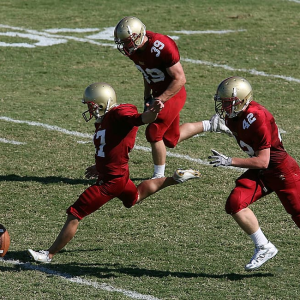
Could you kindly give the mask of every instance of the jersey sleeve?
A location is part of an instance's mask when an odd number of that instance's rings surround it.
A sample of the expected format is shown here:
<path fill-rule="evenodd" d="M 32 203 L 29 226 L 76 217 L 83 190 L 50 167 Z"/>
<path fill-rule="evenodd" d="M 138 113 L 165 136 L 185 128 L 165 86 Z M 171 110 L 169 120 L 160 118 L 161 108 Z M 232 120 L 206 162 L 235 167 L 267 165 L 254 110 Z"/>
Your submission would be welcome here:
<path fill-rule="evenodd" d="M 263 111 L 257 111 L 257 112 L 253 114 L 253 118 L 255 118 L 255 120 L 252 125 L 251 127 L 253 139 L 253 147 L 254 151 L 256 151 L 271 148 L 272 140 L 272 135 L 271 137 L 272 130 L 271 125 Z"/>
<path fill-rule="evenodd" d="M 121 125 L 127 127 L 127 126 L 131 127 L 144 125 L 143 121 L 142 123 L 142 118 L 140 113 L 138 113 L 137 107 L 131 104 L 122 104 L 117 107 L 118 112 L 119 113 L 115 114 L 116 122 L 117 122 Z"/>
<path fill-rule="evenodd" d="M 180 60 L 180 56 L 178 48 L 176 44 L 172 39 L 167 36 L 162 36 L 161 40 L 158 41 L 162 43 L 164 45 L 161 51 L 161 58 L 164 63 L 165 67 L 168 68 L 176 64 Z"/>

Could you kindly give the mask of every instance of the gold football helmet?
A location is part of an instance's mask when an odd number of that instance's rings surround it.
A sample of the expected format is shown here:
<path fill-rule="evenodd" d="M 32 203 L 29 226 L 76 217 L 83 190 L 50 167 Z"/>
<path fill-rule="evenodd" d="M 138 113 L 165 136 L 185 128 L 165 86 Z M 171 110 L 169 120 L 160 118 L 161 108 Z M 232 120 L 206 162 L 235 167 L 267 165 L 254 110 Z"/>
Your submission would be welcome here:
<path fill-rule="evenodd" d="M 146 34 L 146 27 L 138 18 L 134 17 L 124 17 L 116 26 L 114 32 L 114 40 L 117 45 L 119 51 L 126 56 L 130 56 L 143 42 Z"/>
<path fill-rule="evenodd" d="M 233 76 L 226 79 L 221 82 L 218 87 L 216 93 L 214 97 L 215 103 L 215 109 L 222 119 L 227 115 L 227 117 L 232 118 L 236 117 L 240 112 L 246 109 L 246 108 L 252 100 L 253 96 L 252 88 L 249 82 L 245 79 L 241 77 L 237 76 Z"/>
<path fill-rule="evenodd" d="M 85 119 L 86 123 L 94 117 L 97 119 L 105 115 L 111 108 L 117 104 L 116 99 L 116 94 L 113 88 L 106 83 L 101 82 L 97 83 L 94 83 L 88 86 L 85 90 L 83 96 L 82 103 L 87 104 L 89 109 L 82 113 L 84 119 Z"/>

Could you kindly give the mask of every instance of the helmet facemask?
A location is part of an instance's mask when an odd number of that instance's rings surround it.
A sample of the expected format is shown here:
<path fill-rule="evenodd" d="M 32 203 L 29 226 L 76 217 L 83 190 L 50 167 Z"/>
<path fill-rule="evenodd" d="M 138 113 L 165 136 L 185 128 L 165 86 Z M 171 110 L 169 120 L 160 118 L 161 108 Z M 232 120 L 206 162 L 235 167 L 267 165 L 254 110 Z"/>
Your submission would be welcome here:
<path fill-rule="evenodd" d="M 141 38 L 141 32 L 139 35 L 133 34 L 130 35 L 126 40 L 120 41 L 115 41 L 116 45 L 117 43 L 117 48 L 123 55 L 128 56 L 132 55 L 138 48 L 143 41 L 144 37 L 143 35 Z M 141 43 L 137 43 L 138 40 L 141 40 Z"/>
<path fill-rule="evenodd" d="M 82 113 L 82 115 L 86 122 L 90 121 L 93 117 L 96 119 L 97 119 L 105 115 L 108 110 L 108 108 L 104 109 L 104 107 L 103 106 L 91 101 L 92 102 L 85 102 L 85 100 L 82 100 L 82 103 L 87 104 L 89 109 Z M 109 103 L 110 101 L 109 99 L 108 106 L 109 108 Z M 101 113 L 102 111 L 102 115 Z"/>

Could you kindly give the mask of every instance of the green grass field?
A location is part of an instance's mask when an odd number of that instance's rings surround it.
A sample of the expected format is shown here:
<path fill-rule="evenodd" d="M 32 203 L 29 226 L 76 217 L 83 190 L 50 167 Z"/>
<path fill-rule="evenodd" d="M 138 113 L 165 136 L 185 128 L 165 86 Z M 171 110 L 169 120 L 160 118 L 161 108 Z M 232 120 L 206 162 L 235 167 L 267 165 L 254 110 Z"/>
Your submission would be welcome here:
<path fill-rule="evenodd" d="M 114 199 L 92 215 L 83 220 L 75 237 L 50 265 L 41 265 L 31 262 L 26 252 L 29 247 L 38 250 L 48 248 L 65 222 L 65 211 L 92 182 L 84 178 L 84 169 L 93 163 L 94 148 L 91 139 L 94 129 L 92 122 L 86 124 L 80 114 L 86 109 L 80 102 L 85 87 L 96 81 L 106 81 L 116 89 L 119 103 L 129 102 L 135 104 L 142 112 L 143 86 L 142 77 L 131 62 L 115 49 L 112 35 L 113 28 L 122 17 L 132 15 L 140 18 L 150 30 L 167 34 L 175 38 L 180 50 L 183 66 L 186 73 L 188 99 L 181 115 L 181 122 L 190 122 L 209 118 L 214 112 L 213 96 L 220 81 L 232 75 L 245 76 L 252 84 L 255 100 L 268 107 L 275 117 L 282 134 L 285 149 L 300 163 L 299 92 L 300 88 L 299 59 L 300 38 L 299 21 L 300 1 L 276 0 L 257 1 L 233 0 L 194 0 L 190 1 L 166 0 L 140 1 L 17 0 L 2 0 L 0 12 L 0 162 L 0 222 L 6 226 L 11 236 L 11 246 L 5 258 L 0 260 L 0 299 L 98 299 L 191 300 L 214 299 L 299 299 L 299 231 L 285 211 L 275 195 L 271 195 L 251 207 L 256 214 L 266 235 L 279 249 L 278 255 L 258 271 L 249 273 L 243 270 L 253 253 L 253 243 L 224 211 L 224 204 L 241 170 L 222 168 L 213 168 L 205 163 L 212 147 L 230 156 L 243 155 L 234 140 L 224 135 L 206 133 L 181 143 L 169 153 L 166 174 L 170 176 L 177 167 L 201 169 L 202 179 L 166 189 L 152 196 L 130 210 L 124 208 L 119 200 Z M 150 153 L 141 149 L 148 146 L 141 126 L 130 162 L 131 177 L 136 184 L 152 175 L 152 161 Z"/>

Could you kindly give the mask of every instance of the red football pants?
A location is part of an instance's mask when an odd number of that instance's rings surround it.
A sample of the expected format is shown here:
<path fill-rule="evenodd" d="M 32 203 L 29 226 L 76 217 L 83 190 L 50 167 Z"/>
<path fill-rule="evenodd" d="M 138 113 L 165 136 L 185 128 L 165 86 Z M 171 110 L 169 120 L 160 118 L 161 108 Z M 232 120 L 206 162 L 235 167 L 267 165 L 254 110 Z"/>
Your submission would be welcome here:
<path fill-rule="evenodd" d="M 100 185 L 93 185 L 89 187 L 81 194 L 76 202 L 67 209 L 67 213 L 73 215 L 81 220 L 86 216 L 94 212 L 106 203 L 112 199 L 116 197 L 120 199 L 125 207 L 129 208 L 133 206 L 136 202 L 138 198 L 138 193 L 137 189 L 135 185 L 129 178 L 129 173 L 123 176 L 115 178 L 105 182 Z"/>
<path fill-rule="evenodd" d="M 228 214 L 234 214 L 253 203 L 259 199 L 274 191 L 276 193 L 285 209 L 291 216 L 296 225 L 300 228 L 300 169 L 298 163 L 290 156 L 287 157 L 278 167 L 267 170 L 253 170 L 255 169 L 248 170 L 236 180 L 236 185 L 229 196 L 225 205 L 225 209 Z M 263 192 L 263 186 L 267 188 L 267 192 Z"/>
<path fill-rule="evenodd" d="M 166 147 L 173 148 L 177 145 L 180 134 L 180 112 L 185 104 L 186 98 L 186 91 L 184 86 L 177 94 L 164 103 L 164 107 L 158 115 L 157 119 L 152 123 L 149 124 L 146 129 L 146 137 L 147 141 L 151 143 L 156 142 L 163 140 L 166 146 Z"/>

